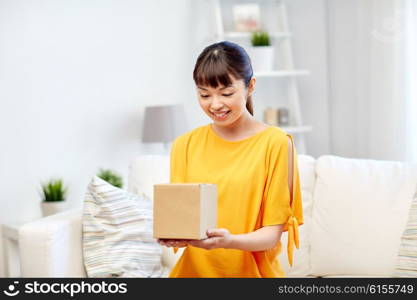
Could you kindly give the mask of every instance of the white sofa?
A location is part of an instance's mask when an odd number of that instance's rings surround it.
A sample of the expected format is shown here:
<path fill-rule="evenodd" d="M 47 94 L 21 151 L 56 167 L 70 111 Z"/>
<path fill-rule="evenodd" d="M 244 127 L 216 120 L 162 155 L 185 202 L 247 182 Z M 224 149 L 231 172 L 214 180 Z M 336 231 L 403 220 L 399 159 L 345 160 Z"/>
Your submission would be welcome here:
<path fill-rule="evenodd" d="M 391 277 L 395 264 L 401 236 L 407 221 L 410 203 L 416 193 L 417 183 L 417 165 L 397 162 L 345 158 L 327 155 L 316 158 L 299 154 L 298 158 L 303 199 L 304 223 L 300 228 L 300 249 L 294 251 L 294 265 L 290 269 L 286 255 L 286 233 L 282 235 L 283 250 L 279 258 L 288 277 Z M 19 231 L 19 240 L 22 277 L 86 277 L 82 256 L 82 210 L 76 209 L 24 224 Z M 148 155 L 136 157 L 129 165 L 128 191 L 136 193 L 145 193 L 152 199 L 153 184 L 169 182 L 169 156 Z M 173 254 L 172 249 L 164 247 L 162 262 L 168 272 L 182 253 Z"/>

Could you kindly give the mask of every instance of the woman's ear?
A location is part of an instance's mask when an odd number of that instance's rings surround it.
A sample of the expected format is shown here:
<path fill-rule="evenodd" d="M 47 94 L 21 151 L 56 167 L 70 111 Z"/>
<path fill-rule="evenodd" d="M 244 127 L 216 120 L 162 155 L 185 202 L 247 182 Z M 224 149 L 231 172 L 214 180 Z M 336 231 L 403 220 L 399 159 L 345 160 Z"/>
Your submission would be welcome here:
<path fill-rule="evenodd" d="M 254 77 L 252 77 L 249 83 L 248 88 L 248 95 L 251 96 L 254 91 L 256 82 L 256 78 Z"/>

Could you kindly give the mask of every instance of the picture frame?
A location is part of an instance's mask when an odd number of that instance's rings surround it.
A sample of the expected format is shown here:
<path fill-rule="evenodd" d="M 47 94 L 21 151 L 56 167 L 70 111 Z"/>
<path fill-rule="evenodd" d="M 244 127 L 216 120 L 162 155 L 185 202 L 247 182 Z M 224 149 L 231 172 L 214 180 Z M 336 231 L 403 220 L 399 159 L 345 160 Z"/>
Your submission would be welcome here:
<path fill-rule="evenodd" d="M 246 3 L 244 4 L 235 4 L 232 8 L 233 12 L 234 30 L 240 32 L 253 32 L 261 29 L 260 22 L 260 9 L 259 4 L 255 3 Z"/>

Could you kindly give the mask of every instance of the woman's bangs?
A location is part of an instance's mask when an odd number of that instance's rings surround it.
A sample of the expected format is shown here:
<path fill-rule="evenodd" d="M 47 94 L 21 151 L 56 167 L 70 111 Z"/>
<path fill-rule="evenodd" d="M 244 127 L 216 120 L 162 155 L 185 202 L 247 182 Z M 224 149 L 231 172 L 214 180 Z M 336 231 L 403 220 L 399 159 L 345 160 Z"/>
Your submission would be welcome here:
<path fill-rule="evenodd" d="M 232 82 L 232 78 L 229 76 L 234 73 L 227 68 L 227 64 L 220 60 L 207 60 L 200 65 L 198 69 L 197 67 L 194 79 L 197 85 L 211 87 L 216 89 L 219 85 L 224 86 L 229 86 Z"/>

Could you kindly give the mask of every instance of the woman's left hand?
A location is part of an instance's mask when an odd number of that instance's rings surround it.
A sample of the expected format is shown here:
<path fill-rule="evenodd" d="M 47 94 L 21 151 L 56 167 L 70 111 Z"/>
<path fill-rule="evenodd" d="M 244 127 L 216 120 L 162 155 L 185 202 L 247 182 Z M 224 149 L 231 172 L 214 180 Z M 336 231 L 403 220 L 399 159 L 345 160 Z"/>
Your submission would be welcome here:
<path fill-rule="evenodd" d="M 207 230 L 207 234 L 208 238 L 201 240 L 190 240 L 189 239 L 188 244 L 195 247 L 202 248 L 208 250 L 218 248 L 230 248 L 232 240 L 232 235 L 227 229 L 223 228 L 214 228 L 216 229 L 211 229 Z"/>

